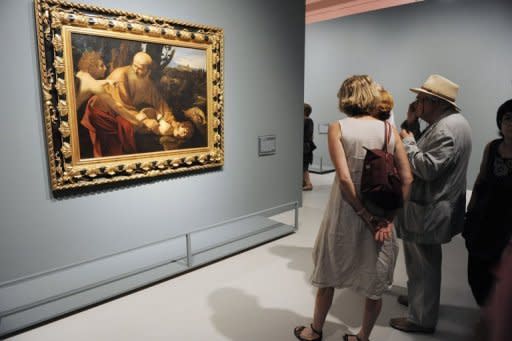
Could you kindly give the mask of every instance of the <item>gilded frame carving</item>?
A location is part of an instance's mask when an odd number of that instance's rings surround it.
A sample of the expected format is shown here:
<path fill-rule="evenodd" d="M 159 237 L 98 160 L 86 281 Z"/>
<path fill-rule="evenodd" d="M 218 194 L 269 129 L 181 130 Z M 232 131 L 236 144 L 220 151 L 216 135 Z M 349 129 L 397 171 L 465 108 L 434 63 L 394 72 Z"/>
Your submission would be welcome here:
<path fill-rule="evenodd" d="M 176 173 L 192 172 L 222 166 L 224 162 L 223 131 L 223 30 L 219 28 L 182 22 L 159 17 L 148 16 L 94 6 L 55 0 L 35 0 L 35 9 L 44 119 L 52 190 L 57 191 Z M 86 157 L 82 149 L 85 143 L 79 132 L 82 128 L 77 106 L 78 97 L 76 81 L 77 69 L 76 50 L 72 38 L 88 41 L 102 40 L 107 43 L 123 41 L 144 47 L 150 45 L 173 50 L 195 53 L 203 57 L 205 69 L 196 73 L 202 74 L 206 83 L 196 91 L 204 91 L 204 96 L 195 96 L 203 99 L 201 127 L 196 125 L 190 136 L 171 139 L 180 143 L 168 144 L 160 143 L 162 150 L 157 149 L 141 152 L 137 150 L 110 155 L 96 154 Z M 187 139 L 201 131 L 201 139 L 196 145 L 189 143 Z M 146 132 L 151 140 L 161 141 L 162 135 L 158 135 L 158 127 L 153 127 L 156 137 Z M 186 66 L 175 66 L 176 71 L 179 67 L 187 72 Z M 163 83 L 155 83 L 155 90 Z M 112 116 L 120 116 L 113 109 Z M 183 123 L 179 119 L 170 123 Z M 112 81 L 109 86 L 119 84 Z M 87 109 L 90 102 L 85 101 Z M 170 67 L 164 71 L 172 71 Z"/>

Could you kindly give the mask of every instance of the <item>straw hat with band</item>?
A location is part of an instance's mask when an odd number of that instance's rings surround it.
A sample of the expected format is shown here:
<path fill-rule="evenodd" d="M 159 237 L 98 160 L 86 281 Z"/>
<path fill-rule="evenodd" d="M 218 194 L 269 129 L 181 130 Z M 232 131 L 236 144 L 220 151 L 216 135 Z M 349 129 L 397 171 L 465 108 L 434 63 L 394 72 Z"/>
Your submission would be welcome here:
<path fill-rule="evenodd" d="M 460 112 L 461 110 L 455 102 L 458 92 L 459 86 L 453 82 L 447 79 L 442 76 L 434 74 L 435 75 L 430 75 L 420 88 L 411 88 L 410 91 L 417 93 L 423 93 L 443 100 L 447 102 L 452 105 L 456 112 Z"/>

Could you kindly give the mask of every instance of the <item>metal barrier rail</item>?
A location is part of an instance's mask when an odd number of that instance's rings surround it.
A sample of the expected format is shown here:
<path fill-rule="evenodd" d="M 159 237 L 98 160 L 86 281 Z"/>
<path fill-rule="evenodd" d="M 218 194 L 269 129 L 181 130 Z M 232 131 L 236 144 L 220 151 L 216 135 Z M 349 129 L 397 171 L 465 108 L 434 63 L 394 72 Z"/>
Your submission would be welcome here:
<path fill-rule="evenodd" d="M 189 270 L 195 267 L 192 263 L 192 257 L 197 254 L 219 247 L 226 244 L 232 243 L 269 230 L 275 226 L 275 225 L 230 239 L 230 240 L 193 253 L 191 235 L 229 224 L 273 211 L 285 212 L 287 207 L 294 210 L 294 223 L 293 230 L 298 231 L 298 214 L 299 202 L 292 202 L 231 219 L 174 236 L 126 250 L 99 257 L 89 260 L 75 263 L 46 271 L 7 281 L 0 283 L 0 289 L 18 284 L 38 278 L 96 262 L 145 248 L 168 242 L 174 239 L 185 237 L 186 243 L 186 255 L 183 257 L 178 257 L 154 264 L 149 265 L 141 268 L 88 285 L 77 288 L 43 299 L 39 300 L 11 309 L 0 312 L 0 318 L 17 313 L 64 298 L 111 283 L 181 260 L 186 258 L 186 269 L 176 272 L 175 274 Z"/>

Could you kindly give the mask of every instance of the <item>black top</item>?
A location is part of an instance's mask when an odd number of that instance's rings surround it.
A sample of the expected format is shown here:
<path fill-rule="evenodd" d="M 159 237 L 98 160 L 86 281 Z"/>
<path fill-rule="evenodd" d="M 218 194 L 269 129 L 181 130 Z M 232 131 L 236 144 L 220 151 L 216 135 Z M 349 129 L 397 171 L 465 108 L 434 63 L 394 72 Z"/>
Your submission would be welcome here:
<path fill-rule="evenodd" d="M 304 140 L 303 151 L 304 163 L 311 164 L 313 160 L 313 150 L 316 149 L 316 145 L 314 144 L 313 139 L 314 124 L 312 119 L 310 118 L 305 118 L 304 121 Z"/>
<path fill-rule="evenodd" d="M 498 139 L 491 142 L 485 167 L 484 174 L 479 174 L 479 181 L 474 185 L 473 194 L 476 200 L 472 208 L 466 213 L 466 221 L 464 233 L 469 251 L 474 255 L 490 260 L 494 260 L 498 261 L 502 252 L 512 236 L 512 209 L 510 202 L 512 191 L 512 159 L 501 158 L 498 148 L 503 139 Z"/>

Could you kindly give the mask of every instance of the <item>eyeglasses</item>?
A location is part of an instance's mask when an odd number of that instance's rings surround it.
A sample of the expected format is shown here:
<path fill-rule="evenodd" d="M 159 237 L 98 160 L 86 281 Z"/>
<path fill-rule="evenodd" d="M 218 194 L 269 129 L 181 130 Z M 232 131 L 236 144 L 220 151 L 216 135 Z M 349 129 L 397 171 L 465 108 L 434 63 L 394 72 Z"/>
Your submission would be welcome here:
<path fill-rule="evenodd" d="M 439 100 L 437 98 L 430 96 L 424 96 L 417 98 L 417 102 L 421 101 L 423 102 L 427 101 L 433 103 L 437 103 Z"/>

